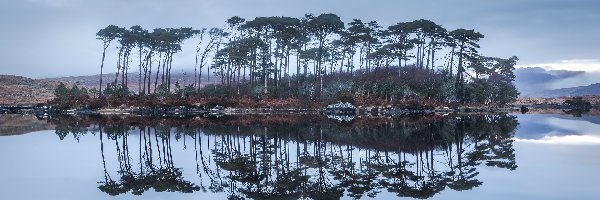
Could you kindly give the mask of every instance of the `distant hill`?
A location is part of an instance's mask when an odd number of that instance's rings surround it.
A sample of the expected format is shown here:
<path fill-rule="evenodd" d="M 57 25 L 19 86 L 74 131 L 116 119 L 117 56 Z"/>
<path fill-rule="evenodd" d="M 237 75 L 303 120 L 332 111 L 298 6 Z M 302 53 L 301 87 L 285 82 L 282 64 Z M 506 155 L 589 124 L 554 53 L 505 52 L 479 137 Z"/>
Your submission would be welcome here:
<path fill-rule="evenodd" d="M 59 83 L 58 81 L 48 80 L 37 80 L 24 77 L 20 76 L 6 75 L 0 75 L 0 104 L 9 105 L 28 105 L 40 103 L 44 103 L 54 97 L 53 93 L 54 89 Z"/>
<path fill-rule="evenodd" d="M 100 75 L 90 75 L 88 76 L 77 76 L 63 77 L 42 79 L 48 81 L 58 81 L 62 82 L 66 84 L 76 84 L 88 88 L 99 88 L 99 83 Z M 175 84 L 178 80 L 182 86 L 185 84 L 194 84 L 194 73 L 190 72 L 184 73 L 180 72 L 178 73 L 172 73 L 171 80 L 172 84 Z M 128 84 L 131 90 L 138 91 L 138 86 L 139 74 L 131 73 L 128 76 L 129 82 Z M 107 83 L 114 82 L 116 74 L 114 72 L 109 74 L 103 74 L 103 88 Z M 202 80 L 202 85 L 219 82 L 220 80 L 218 77 L 210 76 L 210 82 L 207 81 L 208 77 L 209 76 L 203 75 Z M 152 82 L 155 82 L 156 77 L 154 73 L 152 77 Z M 160 83 L 160 76 L 159 81 Z"/>
<path fill-rule="evenodd" d="M 576 87 L 565 88 L 550 90 L 543 90 L 533 93 L 529 94 L 532 96 L 543 97 L 547 97 L 554 98 L 552 97 L 571 96 L 575 96 L 596 95 L 600 95 L 600 83 L 597 83 L 586 86 L 582 86 Z"/>
<path fill-rule="evenodd" d="M 33 79 L 21 76 L 7 75 L 0 75 L 0 105 L 31 105 L 40 103 L 44 103 L 54 98 L 54 89 L 62 82 L 66 84 L 67 86 L 75 84 L 88 88 L 99 88 L 99 75 L 62 77 L 42 79 Z M 176 73 L 172 74 L 172 84 L 179 81 L 182 86 L 185 84 L 192 84 L 194 80 L 194 74 L 193 73 Z M 138 91 L 138 74 L 129 74 L 129 85 L 131 90 Z M 202 81 L 202 86 L 211 83 L 217 83 L 221 80 L 218 77 L 210 76 L 210 82 L 207 81 L 208 76 L 203 76 Z M 113 82 L 115 77 L 114 73 L 110 74 L 105 74 L 103 77 L 105 83 Z M 154 81 L 156 77 L 153 75 L 152 80 Z"/>
<path fill-rule="evenodd" d="M 521 96 L 532 96 L 539 95 L 540 90 L 552 90 L 551 85 L 559 81 L 583 75 L 587 72 L 581 71 L 555 70 L 546 70 L 537 66 L 532 68 L 517 68 L 515 71 L 516 80 L 515 78 L 515 84 L 518 90 L 521 94 Z"/>
<path fill-rule="evenodd" d="M 89 89 L 94 88 L 98 89 L 100 75 L 76 76 L 63 77 L 40 79 L 33 79 L 21 76 L 7 75 L 0 75 L 0 105 L 29 105 L 47 102 L 54 97 L 53 93 L 55 88 L 62 82 L 66 84 L 67 86 L 77 84 L 78 86 L 85 87 Z M 178 82 L 182 85 L 193 84 L 195 79 L 193 71 L 191 72 L 173 72 L 171 79 L 172 85 Z M 139 74 L 131 73 L 129 75 L 129 86 L 131 91 L 139 91 L 138 86 Z M 212 84 L 221 82 L 219 78 L 214 76 L 210 76 L 210 81 L 208 81 L 209 76 L 203 75 L 202 80 L 202 85 Z M 115 78 L 115 73 L 103 74 L 103 84 L 113 82 Z M 155 73 L 152 75 L 152 83 L 156 79 Z M 159 83 L 161 77 L 158 77 Z"/>

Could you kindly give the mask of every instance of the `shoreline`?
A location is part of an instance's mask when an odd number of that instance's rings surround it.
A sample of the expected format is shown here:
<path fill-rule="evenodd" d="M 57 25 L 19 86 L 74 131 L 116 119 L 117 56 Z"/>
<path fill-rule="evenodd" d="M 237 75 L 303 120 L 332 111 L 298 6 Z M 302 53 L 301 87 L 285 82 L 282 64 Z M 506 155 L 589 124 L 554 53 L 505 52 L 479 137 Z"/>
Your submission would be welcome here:
<path fill-rule="evenodd" d="M 456 108 L 443 107 L 416 109 L 412 109 L 388 106 L 387 107 L 379 106 L 360 106 L 353 109 L 335 110 L 324 108 L 221 108 L 206 108 L 179 106 L 163 107 L 139 107 L 117 108 L 87 109 L 70 109 L 66 110 L 56 109 L 46 106 L 12 106 L 10 111 L 7 106 L 0 106 L 0 114 L 34 114 L 43 116 L 67 114 L 68 115 L 128 115 L 165 117 L 170 116 L 174 117 L 179 116 L 204 116 L 209 115 L 213 116 L 226 115 L 260 115 L 283 114 L 314 114 L 337 115 L 376 116 L 393 116 L 423 114 L 445 114 L 454 113 L 475 114 L 520 112 L 520 108 L 515 106 L 503 107 L 463 106 Z"/>
<path fill-rule="evenodd" d="M 460 106 L 452 108 L 444 106 L 440 106 L 432 108 L 415 108 L 397 107 L 389 105 L 385 106 L 362 106 L 347 108 L 331 109 L 327 107 L 322 108 L 308 107 L 286 107 L 282 108 L 268 107 L 251 108 L 237 107 L 226 107 L 217 106 L 213 107 L 201 106 L 165 106 L 143 107 L 132 107 L 89 109 L 59 109 L 39 104 L 40 105 L 0 105 L 0 114 L 33 114 L 39 116 L 64 115 L 123 115 L 148 116 L 163 117 L 182 117 L 205 116 L 240 115 L 262 115 L 285 114 L 300 114 L 348 115 L 363 116 L 400 116 L 405 115 L 438 114 L 442 115 L 451 113 L 464 114 L 482 114 L 503 113 L 546 113 L 544 112 L 572 114 L 569 111 L 579 111 L 565 106 L 538 105 L 518 105 L 514 104 L 501 107 L 491 106 Z M 599 107 L 593 105 L 591 114 L 595 114 Z M 590 111 L 580 111 L 580 114 L 584 114 Z M 525 112 L 521 109 L 526 109 Z"/>

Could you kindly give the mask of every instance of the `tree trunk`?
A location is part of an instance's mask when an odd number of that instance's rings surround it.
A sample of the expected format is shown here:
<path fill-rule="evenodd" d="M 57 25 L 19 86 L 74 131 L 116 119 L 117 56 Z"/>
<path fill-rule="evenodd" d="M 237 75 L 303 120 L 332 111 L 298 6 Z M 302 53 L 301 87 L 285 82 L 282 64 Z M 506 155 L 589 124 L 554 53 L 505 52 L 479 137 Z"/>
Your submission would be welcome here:
<path fill-rule="evenodd" d="M 267 92 L 267 83 L 268 75 L 267 77 L 268 72 L 266 71 L 268 71 L 266 68 L 262 70 L 264 70 L 264 94 L 267 94 L 268 90 Z"/>
<path fill-rule="evenodd" d="M 427 52 L 426 58 L 427 57 L 425 68 L 428 69 L 429 69 L 430 61 L 431 49 L 428 49 Z M 424 54 L 423 56 L 425 56 Z"/>
<path fill-rule="evenodd" d="M 175 53 L 170 53 L 169 57 L 168 68 L 167 83 L 169 91 L 170 91 L 171 87 L 171 73 L 172 69 L 173 55 Z"/>
<path fill-rule="evenodd" d="M 454 57 L 455 51 L 455 47 L 452 47 L 450 61 L 449 66 L 450 64 L 449 69 L 450 67 L 449 72 L 451 78 L 453 75 L 453 67 Z"/>
<path fill-rule="evenodd" d="M 154 92 L 156 92 L 158 80 L 159 79 L 161 64 L 163 58 L 162 53 L 161 51 L 159 54 L 159 56 L 157 68 L 155 79 L 154 86 Z"/>
<path fill-rule="evenodd" d="M 151 75 L 152 69 L 152 55 L 153 53 L 151 49 L 149 53 L 147 59 L 148 57 L 148 63 L 147 67 L 148 69 L 147 84 L 147 88 L 145 87 L 146 91 L 147 89 L 146 93 L 148 94 L 152 93 L 150 91 L 151 85 L 151 81 L 152 73 Z"/>
<path fill-rule="evenodd" d="M 324 43 L 324 38 L 322 38 L 319 42 L 319 52 L 317 64 L 318 64 L 318 70 L 317 75 L 319 78 L 320 83 L 319 90 L 319 97 L 321 97 L 322 96 L 323 86 L 322 66 L 322 58 Z"/>
<path fill-rule="evenodd" d="M 127 86 L 125 82 L 127 77 L 128 69 L 129 50 L 126 49 L 126 51 L 124 53 L 122 69 L 121 83 L 121 87 L 124 88 L 128 87 Z"/>
<path fill-rule="evenodd" d="M 237 84 L 236 82 L 237 88 L 237 94 L 240 95 L 240 74 L 241 66 L 240 66 L 237 71 Z"/>
<path fill-rule="evenodd" d="M 121 68 L 121 58 L 122 50 L 119 51 L 117 66 L 117 71 L 115 76 L 114 83 L 112 84 L 116 85 L 118 80 L 118 78 Z"/>
<path fill-rule="evenodd" d="M 398 61 L 398 75 L 400 78 L 401 74 L 401 68 L 402 70 L 401 66 L 402 56 L 399 56 Z"/>
<path fill-rule="evenodd" d="M 106 50 L 108 46 L 109 45 L 105 44 L 103 49 L 102 60 L 101 58 L 100 75 L 100 82 L 99 97 L 102 97 L 102 92 L 103 76 L 103 71 L 104 63 L 106 52 Z"/>
<path fill-rule="evenodd" d="M 461 99 L 461 102 L 464 102 L 463 95 L 464 95 L 463 86 L 464 81 L 463 72 L 464 71 L 463 66 L 463 55 L 464 43 L 461 43 L 459 51 L 459 61 L 458 65 L 457 78 L 456 85 L 458 86 L 457 90 L 459 93 L 460 94 L 456 96 Z"/>
<path fill-rule="evenodd" d="M 433 49 L 431 53 L 431 63 L 432 71 L 434 71 L 435 63 L 435 49 Z"/>
<path fill-rule="evenodd" d="M 142 95 L 142 79 L 141 81 L 142 75 L 142 50 L 140 46 L 139 51 L 139 68 L 138 85 L 138 94 L 141 95 Z"/>
<path fill-rule="evenodd" d="M 162 67 L 161 80 L 161 84 L 164 84 L 165 82 L 166 69 L 166 65 L 168 60 L 168 53 L 165 53 L 165 55 L 163 59 L 165 59 L 162 62 Z"/>
<path fill-rule="evenodd" d="M 195 58 L 194 73 L 194 88 L 195 86 L 197 90 L 199 90 L 198 79 L 198 58 L 200 49 L 198 47 L 197 49 Z"/>
<path fill-rule="evenodd" d="M 279 68 L 278 62 L 280 58 L 279 57 L 279 44 L 276 42 L 277 43 L 275 49 L 274 58 L 275 56 L 275 61 L 273 66 L 274 68 L 274 80 L 276 88 L 280 87 L 279 86 L 278 74 L 279 70 L 278 68 Z"/>

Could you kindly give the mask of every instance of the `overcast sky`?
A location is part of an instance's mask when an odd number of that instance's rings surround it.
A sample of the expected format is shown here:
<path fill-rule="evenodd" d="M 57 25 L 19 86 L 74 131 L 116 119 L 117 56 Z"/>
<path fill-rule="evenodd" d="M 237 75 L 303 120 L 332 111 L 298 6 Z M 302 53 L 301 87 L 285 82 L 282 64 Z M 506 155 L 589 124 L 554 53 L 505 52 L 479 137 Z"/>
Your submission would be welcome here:
<path fill-rule="evenodd" d="M 423 18 L 432 20 L 450 30 L 458 28 L 474 29 L 486 35 L 480 43 L 482 47 L 480 52 L 488 56 L 505 57 L 515 55 L 520 58 L 519 65 L 536 66 L 542 64 L 562 68 L 574 67 L 580 70 L 600 69 L 597 64 L 600 57 L 600 0 L 505 0 L 499 1 L 467 0 L 432 0 L 412 1 L 388 0 L 204 0 L 0 0 L 0 66 L 0 74 L 12 74 L 38 78 L 77 75 L 99 74 L 99 63 L 101 56 L 101 42 L 95 39 L 95 33 L 100 29 L 111 24 L 127 27 L 141 25 L 147 29 L 159 27 L 208 27 L 221 26 L 227 18 L 237 15 L 250 20 L 258 16 L 282 16 L 301 17 L 306 13 L 337 13 L 346 23 L 355 18 L 365 21 L 375 20 L 384 26 Z M 188 44 L 174 60 L 174 69 L 193 68 L 193 45 Z M 108 59 L 107 72 L 114 71 L 112 60 Z"/>

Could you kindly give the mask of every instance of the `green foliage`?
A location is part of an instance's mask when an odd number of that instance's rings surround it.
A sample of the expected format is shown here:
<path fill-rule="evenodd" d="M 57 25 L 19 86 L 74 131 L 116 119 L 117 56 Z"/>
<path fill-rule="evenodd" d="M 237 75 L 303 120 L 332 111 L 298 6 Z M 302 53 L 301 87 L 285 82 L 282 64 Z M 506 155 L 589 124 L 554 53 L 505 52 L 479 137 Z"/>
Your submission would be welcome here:
<path fill-rule="evenodd" d="M 492 89 L 490 84 L 488 80 L 483 79 L 479 79 L 470 83 L 467 87 L 471 97 L 470 96 L 471 101 L 482 104 L 487 104 L 491 99 L 491 95 L 492 91 L 489 89 Z"/>
<path fill-rule="evenodd" d="M 487 57 L 483 59 L 485 63 L 478 65 L 484 69 L 479 70 L 483 76 L 481 79 L 476 79 L 471 85 L 472 100 L 478 103 L 501 105 L 505 105 L 515 100 L 519 94 L 513 83 L 515 76 L 513 73 L 516 62 L 519 58 L 513 57 L 508 59 L 492 58 Z"/>
<path fill-rule="evenodd" d="M 264 86 L 260 85 L 253 87 L 251 92 L 251 96 L 258 98 L 261 98 L 264 94 L 265 89 Z"/>
<path fill-rule="evenodd" d="M 60 98 L 61 97 L 65 97 L 69 95 L 70 91 L 65 85 L 61 82 L 54 91 L 54 94 L 55 96 Z"/>
<path fill-rule="evenodd" d="M 62 82 L 55 88 L 54 93 L 55 97 L 51 103 L 56 107 L 63 109 L 67 109 L 86 106 L 87 102 L 90 99 L 87 88 L 81 88 L 74 84 L 71 88 L 66 87 Z"/>
<path fill-rule="evenodd" d="M 444 101 L 448 102 L 449 101 L 455 101 L 456 99 L 455 83 L 453 79 L 451 77 L 445 76 L 440 82 L 439 88 L 438 99 Z"/>
<path fill-rule="evenodd" d="M 311 18 L 308 22 L 307 25 L 307 29 L 316 37 L 320 39 L 322 39 L 326 38 L 329 34 L 340 31 L 340 30 L 344 28 L 344 24 L 339 17 L 335 14 L 328 13 L 330 14 L 322 14 L 316 17 Z"/>
<path fill-rule="evenodd" d="M 176 84 L 176 89 L 175 94 L 181 97 L 188 97 L 192 96 L 197 95 L 197 91 L 192 84 L 190 84 L 182 88 L 180 87 L 178 81 Z"/>
<path fill-rule="evenodd" d="M 171 93 L 169 89 L 168 85 L 163 83 L 163 84 L 158 85 L 154 92 L 155 95 L 159 97 L 167 97 L 171 95 Z"/>
<path fill-rule="evenodd" d="M 84 97 L 88 96 L 88 90 L 85 88 L 80 88 L 76 85 L 73 85 L 70 89 L 68 88 L 61 82 L 54 91 L 54 95 L 58 98 L 62 99 L 75 98 Z"/>
<path fill-rule="evenodd" d="M 352 92 L 353 87 L 353 83 L 349 81 L 334 81 L 327 84 L 327 85 L 323 90 L 323 94 L 322 98 L 326 100 L 328 100 L 336 97 L 344 93 L 347 93 Z"/>
<path fill-rule="evenodd" d="M 569 99 L 564 102 L 564 103 L 568 105 L 573 109 L 589 110 L 592 106 L 590 102 L 583 99 L 583 97 L 574 97 L 571 99 Z"/>
<path fill-rule="evenodd" d="M 317 91 L 316 89 L 317 87 L 313 84 L 302 84 L 298 86 L 298 96 L 304 99 L 307 99 L 312 100 L 316 98 Z"/>
<path fill-rule="evenodd" d="M 105 43 L 109 43 L 113 40 L 120 37 L 125 30 L 125 29 L 122 28 L 114 25 L 110 25 L 105 28 L 98 31 L 96 35 L 97 37 L 97 39 L 103 40 L 105 44 L 106 46 L 107 44 Z"/>
<path fill-rule="evenodd" d="M 183 87 L 181 87 L 180 83 L 177 81 L 175 84 L 175 90 L 173 94 L 174 94 L 179 97 L 183 98 L 187 98 L 191 96 L 197 95 L 198 93 L 193 84 L 190 84 Z M 166 90 L 169 88 L 165 88 L 162 84 L 161 87 L 160 94 L 157 94 L 158 96 L 165 97 L 169 95 L 170 95 L 170 93 L 166 93 Z"/>
<path fill-rule="evenodd" d="M 225 97 L 230 95 L 233 94 L 231 90 L 232 88 L 229 87 L 225 85 L 215 84 L 211 84 L 203 87 L 200 91 L 201 94 L 206 96 L 213 97 Z"/>
<path fill-rule="evenodd" d="M 88 94 L 92 97 L 96 98 L 99 97 L 99 90 L 95 88 L 91 88 L 93 89 L 88 90 Z"/>
<path fill-rule="evenodd" d="M 107 84 L 107 85 L 103 93 L 104 95 L 114 97 L 123 97 L 128 96 L 132 94 L 127 87 L 122 85 L 111 83 L 112 84 Z"/>

